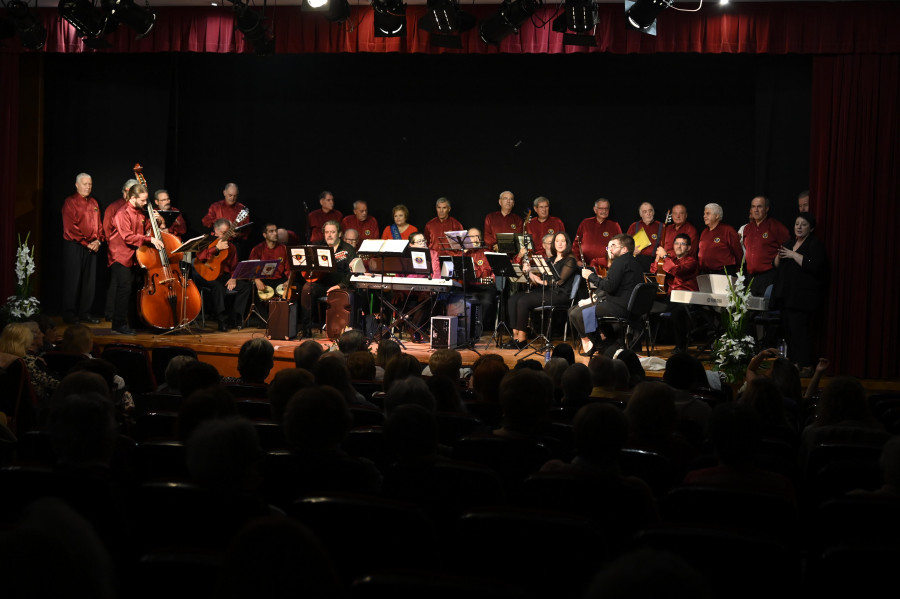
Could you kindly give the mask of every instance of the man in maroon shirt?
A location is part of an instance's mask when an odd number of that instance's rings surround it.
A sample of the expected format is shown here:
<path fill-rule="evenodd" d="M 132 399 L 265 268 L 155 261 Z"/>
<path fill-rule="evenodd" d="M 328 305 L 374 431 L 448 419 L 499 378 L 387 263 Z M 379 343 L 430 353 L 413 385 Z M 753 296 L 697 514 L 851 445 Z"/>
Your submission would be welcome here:
<path fill-rule="evenodd" d="M 253 282 L 258 292 L 264 291 L 267 285 L 274 289 L 281 283 L 285 282 L 287 275 L 288 254 L 286 246 L 278 242 L 278 229 L 275 224 L 269 223 L 264 228 L 263 237 L 264 241 L 255 246 L 251 251 L 249 256 L 249 260 L 280 260 L 280 262 L 270 277 L 266 279 L 254 279 Z"/>
<path fill-rule="evenodd" d="M 322 191 L 319 196 L 319 201 L 321 208 L 310 212 L 307 218 L 309 230 L 309 243 L 314 244 L 319 243 L 325 239 L 321 228 L 325 222 L 332 220 L 336 221 L 340 223 L 344 217 L 342 213 L 338 210 L 334 209 L 334 195 L 329 191 Z"/>
<path fill-rule="evenodd" d="M 672 223 L 666 225 L 665 244 L 665 252 L 671 256 L 674 252 L 674 241 L 678 234 L 684 233 L 688 235 L 691 241 L 690 245 L 691 247 L 690 252 L 696 258 L 699 244 L 699 233 L 694 225 L 687 221 L 687 211 L 684 205 L 679 204 L 672 207 L 671 212 Z"/>
<path fill-rule="evenodd" d="M 671 297 L 672 290 L 682 290 L 699 291 L 697 276 L 699 272 L 699 264 L 696 258 L 691 254 L 691 238 L 685 233 L 678 233 L 673 242 L 674 251 L 668 254 L 663 247 L 657 247 L 657 258 L 665 259 L 662 268 L 666 274 L 665 281 L 665 292 Z M 673 353 L 678 353 L 686 350 L 687 340 L 687 335 L 692 325 L 691 308 L 689 304 L 668 301 L 668 310 L 672 315 L 671 320 L 676 343 Z M 655 260 L 650 266 L 651 272 L 655 274 L 658 270 L 658 264 Z"/>
<path fill-rule="evenodd" d="M 358 233 L 358 238 L 361 242 L 366 239 L 380 239 L 381 233 L 376 218 L 368 214 L 367 202 L 362 200 L 358 200 L 353 203 L 353 215 L 345 216 L 341 222 L 341 230 L 355 229 Z"/>
<path fill-rule="evenodd" d="M 92 177 L 85 173 L 80 173 L 75 180 L 76 193 L 66 198 L 62 208 L 63 234 L 64 240 L 62 258 L 63 267 L 62 308 L 65 322 L 71 324 L 81 321 L 96 323 L 100 322 L 90 314 L 95 292 L 96 278 L 96 258 L 101 242 L 105 240 L 98 203 L 91 195 Z"/>
<path fill-rule="evenodd" d="M 618 223 L 609 219 L 611 207 L 610 201 L 604 198 L 595 200 L 593 209 L 596 216 L 588 218 L 581 222 L 577 230 L 576 239 L 573 245 L 573 253 L 577 260 L 581 261 L 581 255 L 583 252 L 586 267 L 599 268 L 605 270 L 608 266 L 607 245 L 611 239 L 622 232 Z"/>
<path fill-rule="evenodd" d="M 523 233 L 523 219 L 512 213 L 515 203 L 513 194 L 509 191 L 504 191 L 500 194 L 498 202 L 501 210 L 488 214 L 485 218 L 484 237 L 483 241 L 485 246 L 493 251 L 497 251 L 497 233 L 513 233 L 518 235 Z"/>
<path fill-rule="evenodd" d="M 183 217 L 178 209 L 171 205 L 171 199 L 167 190 L 160 189 L 154 192 L 154 198 L 155 208 L 158 210 L 179 212 L 179 214 L 173 222 L 171 226 L 167 228 L 164 223 L 160 225 L 161 232 L 169 233 L 180 238 L 184 236 L 187 230 L 186 224 Z"/>
<path fill-rule="evenodd" d="M 237 221 L 238 215 L 242 210 L 246 210 L 246 206 L 238 201 L 239 193 L 238 186 L 234 183 L 228 183 L 223 190 L 223 200 L 212 203 L 209 207 L 207 214 L 203 217 L 201 221 L 204 227 L 213 228 L 214 223 L 220 219 L 225 218 L 232 222 L 236 226 L 240 226 L 249 222 L 249 210 L 244 217 Z M 242 241 L 246 240 L 248 234 L 244 231 L 234 234 L 232 245 L 236 246 L 242 255 L 246 255 L 242 247 Z"/>
<path fill-rule="evenodd" d="M 429 221 L 425 226 L 424 231 L 428 247 L 432 250 L 448 255 L 445 233 L 449 231 L 459 231 L 463 229 L 463 225 L 456 219 L 450 216 L 451 204 L 447 198 L 443 197 L 437 199 L 435 206 L 437 216 Z"/>
<path fill-rule="evenodd" d="M 106 241 L 112 238 L 115 230 L 114 217 L 117 212 L 126 204 L 129 190 L 134 185 L 139 182 L 135 179 L 129 179 L 124 184 L 121 191 L 121 197 L 115 200 L 104 209 L 103 220 L 103 228 Z M 115 304 L 117 287 L 114 281 L 111 279 L 108 286 L 104 314 L 105 312 L 105 320 L 112 322 Z M 108 247 L 107 249 L 108 265 L 111 266 L 113 259 Z"/>
<path fill-rule="evenodd" d="M 230 228 L 231 221 L 226 218 L 221 218 L 213 223 L 213 234 L 219 238 L 218 242 L 205 250 L 197 253 L 196 260 L 208 260 L 219 255 L 220 251 L 229 250 L 221 265 L 220 275 L 212 281 L 207 281 L 198 275 L 193 278 L 195 282 L 212 300 L 215 315 L 218 322 L 218 331 L 227 332 L 233 327 L 242 328 L 244 315 L 250 298 L 251 286 L 247 280 L 238 280 L 230 277 L 239 261 L 233 244 L 222 238 Z M 226 310 L 226 294 L 234 297 L 231 319 Z"/>
<path fill-rule="evenodd" d="M 774 264 L 779 248 L 790 239 L 790 235 L 786 227 L 778 221 L 768 217 L 770 204 L 768 199 L 763 196 L 757 196 L 751 201 L 750 220 L 744 228 L 743 237 L 743 243 L 745 251 L 747 277 L 753 277 L 750 289 L 753 295 L 761 296 L 765 294 L 766 288 L 775 281 L 776 270 Z"/>
<path fill-rule="evenodd" d="M 112 322 L 112 334 L 136 335 L 135 331 L 128 326 L 128 315 L 130 303 L 133 299 L 132 289 L 134 285 L 136 263 L 135 252 L 139 246 L 152 246 L 158 250 L 164 248 L 163 241 L 145 234 L 147 218 L 145 211 L 149 194 L 147 188 L 140 184 L 135 184 L 129 189 L 127 202 L 114 216 L 114 233 L 108 241 L 112 284 L 115 285 L 115 303 Z"/>
<path fill-rule="evenodd" d="M 637 252 L 635 256 L 644 273 L 649 271 L 650 265 L 656 255 L 656 250 L 659 246 L 664 228 L 663 224 L 655 219 L 655 208 L 648 202 L 643 202 L 639 207 L 639 213 L 641 220 L 634 222 L 628 229 L 627 234 L 633 236 L 638 233 L 639 228 L 643 230 L 650 242 L 650 245 Z"/>
<path fill-rule="evenodd" d="M 534 210 L 537 216 L 531 219 L 527 227 L 527 232 L 531 237 L 536 250 L 540 247 L 542 239 L 548 234 L 554 236 L 558 233 L 565 232 L 565 226 L 561 219 L 550 215 L 550 199 L 540 196 L 534 200 L 533 204 Z"/>
<path fill-rule="evenodd" d="M 721 222 L 723 215 L 722 207 L 715 203 L 705 205 L 703 218 L 706 228 L 701 232 L 699 254 L 700 272 L 722 274 L 727 270 L 727 274 L 734 275 L 739 269 L 743 259 L 743 251 L 737 231 L 731 226 Z"/>

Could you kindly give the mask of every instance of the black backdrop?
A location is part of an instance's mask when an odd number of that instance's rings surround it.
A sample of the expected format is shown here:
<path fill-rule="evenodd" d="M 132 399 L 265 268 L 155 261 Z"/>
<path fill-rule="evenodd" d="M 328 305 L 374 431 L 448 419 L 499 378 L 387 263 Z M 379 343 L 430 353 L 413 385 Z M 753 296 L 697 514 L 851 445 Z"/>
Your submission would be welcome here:
<path fill-rule="evenodd" d="M 738 226 L 746 221 L 751 197 L 763 193 L 773 200 L 772 216 L 791 223 L 799 190 L 808 188 L 811 61 L 805 56 L 656 54 L 482 55 L 329 54 L 258 56 L 163 53 L 94 55 L 48 54 L 45 58 L 45 239 L 49 257 L 60 244 L 60 208 L 78 172 L 90 172 L 101 208 L 116 198 L 135 161 L 142 164 L 151 189 L 166 187 L 187 218 L 192 234 L 200 233 L 200 219 L 228 181 L 236 182 L 256 224 L 272 221 L 300 232 L 303 227 L 303 203 L 315 210 L 321 189 L 333 191 L 338 209 L 349 215 L 353 200 L 365 199 L 382 228 L 388 224 L 392 205 L 407 204 L 412 223 L 420 227 L 433 216 L 434 199 L 444 195 L 453 202 L 453 213 L 465 226 L 481 226 L 485 214 L 496 209 L 500 190 L 513 190 L 520 214 L 538 194 L 550 197 L 552 213 L 562 218 L 571 232 L 589 215 L 594 198 L 607 196 L 613 203 L 612 217 L 625 227 L 636 219 L 639 202 L 650 200 L 661 214 L 674 203 L 684 203 L 695 226 L 702 227 L 701 209 L 708 201 L 723 204 L 726 222 Z M 42 271 L 45 286 L 62 274 L 46 266 Z M 101 312 L 104 293 L 98 293 L 95 310 Z M 54 298 L 44 296 L 48 311 L 54 311 Z"/>

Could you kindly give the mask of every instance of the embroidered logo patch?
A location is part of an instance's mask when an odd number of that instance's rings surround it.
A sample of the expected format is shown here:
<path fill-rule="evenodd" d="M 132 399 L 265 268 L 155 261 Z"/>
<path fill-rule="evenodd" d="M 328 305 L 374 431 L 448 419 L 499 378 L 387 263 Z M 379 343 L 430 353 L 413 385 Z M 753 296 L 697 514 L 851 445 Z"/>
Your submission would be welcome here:
<path fill-rule="evenodd" d="M 715 237 L 717 238 L 714 238 L 714 242 L 716 243 L 720 243 L 721 239 L 719 237 Z"/>
<path fill-rule="evenodd" d="M 552 229 L 548 229 L 548 234 L 553 234 L 555 233 L 554 229 L 550 228 Z"/>
<path fill-rule="evenodd" d="M 658 237 L 656 233 L 655 233 L 651 235 L 651 238 L 654 240 L 656 240 Z"/>
<path fill-rule="evenodd" d="M 368 229 L 364 231 L 364 233 L 367 237 L 368 236 L 371 234 L 371 230 L 368 230 Z"/>
<path fill-rule="evenodd" d="M 511 223 L 510 225 L 511 229 L 515 230 L 516 229 L 516 225 L 515 223 Z"/>
<path fill-rule="evenodd" d="M 484 262 L 482 259 L 480 259 L 477 261 L 477 265 L 479 266 L 482 266 Z"/>
<path fill-rule="evenodd" d="M 762 236 L 763 239 L 767 239 L 769 235 L 768 232 L 764 232 Z"/>
<path fill-rule="evenodd" d="M 603 233 L 603 237 L 607 237 L 609 236 L 609 232 L 605 231 Z"/>

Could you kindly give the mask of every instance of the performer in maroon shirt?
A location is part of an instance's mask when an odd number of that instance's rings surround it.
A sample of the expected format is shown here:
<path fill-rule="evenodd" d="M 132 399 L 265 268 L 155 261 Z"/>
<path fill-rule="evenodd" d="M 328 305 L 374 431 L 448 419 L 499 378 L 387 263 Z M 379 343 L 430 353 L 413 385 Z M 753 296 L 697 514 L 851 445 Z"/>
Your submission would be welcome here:
<path fill-rule="evenodd" d="M 776 271 L 774 264 L 780 247 L 790 239 L 790 235 L 786 227 L 778 221 L 768 217 L 769 207 L 769 200 L 763 196 L 757 196 L 751 202 L 750 221 L 744 228 L 743 235 L 746 263 L 746 270 L 748 277 L 752 277 L 751 294 L 760 296 L 764 295 L 767 287 L 775 282 Z"/>
<path fill-rule="evenodd" d="M 342 213 L 338 210 L 334 209 L 334 195 L 329 191 L 322 191 L 319 196 L 319 201 L 321 208 L 310 212 L 307 219 L 309 230 L 309 243 L 312 244 L 320 243 L 324 238 L 322 227 L 327 221 L 332 220 L 336 221 L 340 223 L 344 217 Z"/>
<path fill-rule="evenodd" d="M 233 279 L 231 275 L 239 261 L 235 248 L 229 241 L 221 239 L 230 228 L 231 222 L 228 218 L 221 218 L 213 223 L 213 234 L 220 239 L 217 243 L 203 251 L 197 253 L 196 260 L 207 260 L 219 254 L 221 250 L 228 250 L 228 254 L 222 263 L 219 277 L 211 281 L 207 281 L 198 275 L 194 277 L 195 283 L 211 297 L 220 332 L 226 332 L 234 327 L 242 329 L 244 314 L 248 305 L 251 289 L 250 281 Z M 226 292 L 234 298 L 230 318 L 226 308 Z"/>
<path fill-rule="evenodd" d="M 687 221 L 687 212 L 684 205 L 679 204 L 672 207 L 671 211 L 672 223 L 666 225 L 665 246 L 666 253 L 672 255 L 674 252 L 674 241 L 677 235 L 683 233 L 688 235 L 691 241 L 691 254 L 696 257 L 699 244 L 699 233 L 694 225 Z"/>
<path fill-rule="evenodd" d="M 728 274 L 733 275 L 739 270 L 743 257 L 743 251 L 737 231 L 731 226 L 721 222 L 723 215 L 721 206 L 711 202 L 704 209 L 704 222 L 707 226 L 702 232 L 700 237 L 699 260 L 701 273 L 714 273 L 723 274 L 726 268 Z"/>
<path fill-rule="evenodd" d="M 512 213 L 515 204 L 514 199 L 514 195 L 509 191 L 504 191 L 500 194 L 498 202 L 500 206 L 499 211 L 488 214 L 485 219 L 484 245 L 493 251 L 497 251 L 497 233 L 506 233 L 523 234 L 523 219 Z"/>
<path fill-rule="evenodd" d="M 497 309 L 496 302 L 498 293 L 493 280 L 493 272 L 485 256 L 485 248 L 467 251 L 464 255 L 472 257 L 475 271 L 474 277 L 479 280 L 474 283 L 467 283 L 467 292 L 470 302 L 479 304 L 481 317 L 475 324 L 475 333 L 494 326 Z M 482 232 L 476 228 L 469 228 L 468 235 L 474 246 L 483 244 Z M 472 323 L 469 323 L 471 331 Z"/>
<path fill-rule="evenodd" d="M 463 230 L 463 225 L 456 219 L 450 216 L 451 204 L 447 198 L 442 197 L 437 199 L 435 207 L 437 216 L 429 221 L 425 226 L 424 231 L 428 247 L 432 250 L 442 253 L 444 255 L 450 254 L 447 249 L 445 233 L 449 231 L 458 231 Z"/>
<path fill-rule="evenodd" d="M 270 278 L 264 279 L 253 279 L 257 291 L 262 292 L 267 285 L 274 289 L 287 278 L 286 272 L 288 261 L 288 255 L 286 246 L 278 242 L 278 229 L 275 224 L 269 223 L 265 225 L 263 235 L 264 241 L 255 246 L 251 251 L 249 256 L 249 260 L 281 260 Z"/>
<path fill-rule="evenodd" d="M 186 224 L 180 210 L 171 205 L 171 197 L 166 189 L 160 189 L 154 192 L 154 201 L 157 210 L 171 211 L 175 211 L 180 213 L 170 227 L 165 227 L 165 222 L 160 225 L 161 232 L 167 232 L 180 238 L 184 236 L 187 231 Z"/>
<path fill-rule="evenodd" d="M 626 234 L 633 236 L 638 232 L 638 228 L 643 229 L 645 233 L 650 241 L 650 245 L 635 254 L 639 264 L 644 272 L 648 272 L 651 263 L 656 255 L 656 250 L 660 243 L 662 234 L 664 229 L 663 224 L 655 219 L 655 208 L 648 202 L 643 202 L 639 207 L 639 214 L 642 220 L 632 223 Z"/>
<path fill-rule="evenodd" d="M 341 230 L 353 229 L 357 230 L 360 243 L 366 239 L 380 239 L 380 231 L 376 218 L 368 214 L 367 201 L 358 200 L 353 203 L 353 214 L 343 218 L 341 225 Z"/>
<path fill-rule="evenodd" d="M 605 269 L 608 267 L 607 246 L 611 239 L 622 232 L 618 223 L 609 219 L 611 205 L 610 201 L 604 198 L 600 198 L 594 202 L 595 217 L 588 218 L 581 222 L 577 230 L 576 239 L 573 245 L 573 253 L 579 260 L 582 252 L 587 263 L 582 266 Z"/>
<path fill-rule="evenodd" d="M 100 322 L 90 312 L 94 297 L 96 281 L 96 261 L 101 242 L 105 241 L 98 202 L 91 196 L 92 184 L 92 177 L 85 173 L 80 173 L 75 180 L 76 193 L 66 198 L 62 208 L 63 232 L 64 241 L 62 258 L 63 266 L 63 284 L 62 291 L 63 317 L 66 323 L 76 323 L 80 320 L 92 323 Z"/>
<path fill-rule="evenodd" d="M 550 199 L 540 196 L 534 200 L 533 205 L 537 217 L 531 219 L 526 228 L 527 232 L 531 237 L 536 251 L 540 252 L 541 248 L 541 241 L 546 235 L 550 235 L 554 236 L 558 233 L 565 232 L 565 226 L 561 219 L 550 215 Z"/>
<path fill-rule="evenodd" d="M 103 228 L 106 241 L 111 239 L 115 230 L 114 217 L 117 212 L 126 204 L 129 190 L 134 185 L 139 182 L 135 179 L 129 179 L 124 184 L 121 191 L 121 197 L 115 200 L 104 210 L 103 219 Z M 107 321 L 112 322 L 116 299 L 116 283 L 111 279 L 108 286 L 104 314 Z M 108 267 L 114 262 L 107 246 Z"/>
<path fill-rule="evenodd" d="M 145 211 L 149 194 L 147 188 L 140 184 L 135 184 L 129 189 L 127 202 L 114 216 L 114 232 L 108 243 L 112 284 L 115 286 L 115 302 L 112 321 L 112 332 L 117 334 L 132 335 L 137 334 L 128 324 L 128 315 L 130 304 L 133 300 L 132 290 L 136 274 L 135 269 L 137 265 L 135 254 L 137 248 L 143 246 L 152 246 L 158 250 L 164 248 L 163 241 L 145 234 L 147 219 Z"/>

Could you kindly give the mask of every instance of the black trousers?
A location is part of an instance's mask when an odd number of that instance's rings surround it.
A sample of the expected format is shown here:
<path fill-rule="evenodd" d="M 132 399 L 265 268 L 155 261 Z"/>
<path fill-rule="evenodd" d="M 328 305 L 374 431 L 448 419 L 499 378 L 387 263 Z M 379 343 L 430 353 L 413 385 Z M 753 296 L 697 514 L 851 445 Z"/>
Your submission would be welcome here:
<path fill-rule="evenodd" d="M 569 321 L 574 331 L 577 331 L 579 337 L 583 337 L 587 336 L 585 329 L 584 311 L 592 305 L 596 307 L 596 317 L 609 316 L 623 318 L 627 317 L 628 313 L 627 309 L 607 301 L 601 301 L 594 304 L 590 304 L 583 306 L 577 305 L 570 309 L 568 313 Z"/>
<path fill-rule="evenodd" d="M 95 295 L 97 254 L 86 247 L 77 242 L 65 240 L 62 248 L 63 276 L 63 287 L 62 308 L 63 316 L 68 319 L 89 316 Z"/>
<path fill-rule="evenodd" d="M 135 278 L 135 274 L 134 269 L 116 262 L 110 267 L 111 279 L 111 285 L 115 290 L 112 319 L 112 324 L 113 328 L 121 327 L 128 325 L 128 317 L 132 301 L 136 301 L 133 293 Z"/>
<path fill-rule="evenodd" d="M 566 304 L 569 298 L 566 294 L 547 290 L 543 295 L 540 288 L 527 292 L 520 292 L 510 296 L 507 302 L 508 318 L 510 323 L 514 329 L 524 331 L 527 326 L 528 320 L 531 310 L 542 305 L 553 306 L 562 306 Z"/>
<path fill-rule="evenodd" d="M 255 287 L 247 280 L 237 280 L 234 291 L 228 291 L 225 284 L 230 278 L 230 273 L 224 273 L 216 279 L 208 281 L 197 275 L 192 277 L 199 289 L 203 290 L 205 296 L 211 299 L 214 314 L 219 322 L 227 320 L 229 316 L 226 305 L 226 297 L 233 297 L 231 312 L 234 323 L 241 324 L 249 304 L 251 289 Z"/>
<path fill-rule="evenodd" d="M 785 308 L 781 312 L 784 331 L 787 344 L 787 357 L 801 368 L 815 365 L 812 353 L 812 344 L 810 336 L 810 320 L 813 315 L 812 313 Z"/>

